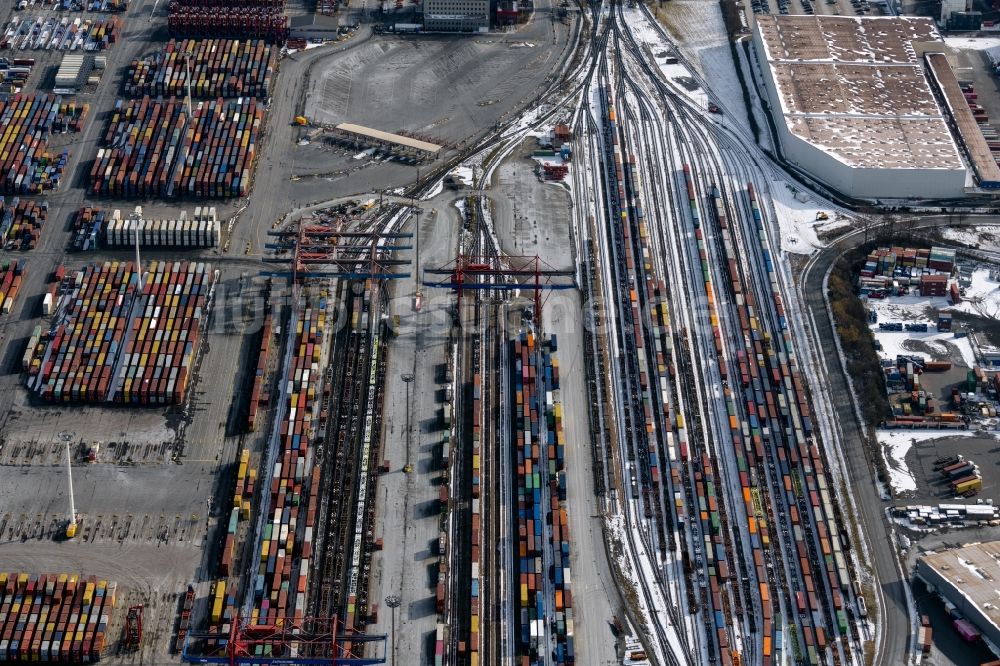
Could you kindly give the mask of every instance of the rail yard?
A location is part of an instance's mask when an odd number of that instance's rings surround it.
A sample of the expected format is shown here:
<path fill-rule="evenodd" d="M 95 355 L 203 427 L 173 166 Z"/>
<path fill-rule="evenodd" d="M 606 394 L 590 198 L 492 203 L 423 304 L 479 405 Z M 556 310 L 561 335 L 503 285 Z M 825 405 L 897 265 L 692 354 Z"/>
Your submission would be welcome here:
<path fill-rule="evenodd" d="M 834 404 L 847 364 L 824 300 L 836 242 L 806 262 L 789 257 L 782 183 L 798 173 L 759 146 L 733 96 L 720 95 L 646 4 L 534 2 L 532 18 L 507 32 L 457 37 L 418 33 L 414 24 L 374 24 L 365 3 L 334 3 L 340 24 L 301 37 L 300 4 L 284 0 L 183 0 L 145 4 L 115 1 L 5 5 L 0 43 L 0 466 L 0 598 L 0 661 L 223 664 L 646 665 L 898 664 L 931 651 L 931 620 L 919 618 L 905 575 L 904 531 L 927 533 L 952 522 L 972 532 L 998 523 L 988 465 L 1000 378 L 975 364 L 959 388 L 921 374 L 952 372 L 940 338 L 920 340 L 934 360 L 901 353 L 879 363 L 892 408 L 874 438 L 906 428 L 979 429 L 959 454 L 932 437 L 916 444 L 941 498 L 879 504 L 883 470 L 869 465 L 858 395 Z M 956 306 L 964 296 L 982 311 L 997 255 L 980 241 L 974 251 L 868 242 L 866 227 L 859 283 L 871 326 L 914 286 Z M 871 339 L 931 333 L 916 309 L 908 328 L 886 323 Z M 987 640 L 981 629 L 946 608 L 964 640 Z M 949 504 L 948 493 L 984 494 L 978 503 Z M 934 410 L 934 391 L 951 396 L 953 411 Z M 851 220 L 848 203 L 821 201 Z M 952 314 L 943 313 L 937 331 L 951 332 Z M 486 66 L 492 56 L 519 71 Z M 428 51 L 441 67 L 426 74 Z"/>

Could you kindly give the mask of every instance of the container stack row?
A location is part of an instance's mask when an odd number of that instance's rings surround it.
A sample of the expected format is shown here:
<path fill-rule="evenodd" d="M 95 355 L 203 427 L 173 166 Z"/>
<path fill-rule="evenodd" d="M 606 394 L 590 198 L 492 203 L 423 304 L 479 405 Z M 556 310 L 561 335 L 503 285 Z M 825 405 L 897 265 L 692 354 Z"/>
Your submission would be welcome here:
<path fill-rule="evenodd" d="M 261 406 L 265 408 L 269 405 L 269 397 L 266 390 L 266 375 L 270 358 L 272 338 L 272 314 L 267 312 L 263 326 L 261 342 L 258 354 L 258 362 L 253 381 L 249 406 L 247 424 L 247 430 L 254 433 L 259 423 Z"/>
<path fill-rule="evenodd" d="M 548 470 L 549 518 L 551 530 L 551 564 L 553 591 L 551 606 L 554 619 L 552 633 L 555 643 L 554 663 L 558 665 L 575 663 L 572 583 L 570 560 L 570 535 L 566 502 L 565 454 L 566 442 L 563 421 L 559 372 L 557 337 L 553 334 L 542 347 L 542 389 L 545 395 L 545 414 L 547 441 L 546 456 Z"/>
<path fill-rule="evenodd" d="M 190 54 L 191 92 L 193 97 L 203 98 L 251 96 L 266 99 L 269 95 L 272 77 L 277 67 L 277 49 L 260 40 L 194 39 L 170 40 L 162 52 L 140 59 L 133 60 L 126 75 L 126 93 L 130 96 L 185 96 L 187 92 L 187 72 L 188 66 L 186 54 Z"/>
<path fill-rule="evenodd" d="M 95 250 L 99 248 L 131 247 L 135 245 L 137 229 L 140 246 L 147 247 L 195 248 L 216 247 L 220 244 L 221 226 L 214 207 L 196 207 L 193 218 L 188 218 L 186 211 L 181 211 L 180 220 L 149 220 L 141 218 L 122 219 L 121 210 L 107 211 L 91 207 L 79 208 L 73 219 L 74 232 L 71 246 L 76 251 Z"/>
<path fill-rule="evenodd" d="M 288 18 L 280 7 L 241 4 L 211 7 L 193 6 L 183 7 L 176 3 L 172 3 L 168 19 L 168 27 L 172 37 L 219 37 L 239 39 L 261 39 L 273 44 L 282 44 L 288 39 L 289 27 Z"/>
<path fill-rule="evenodd" d="M 129 5 L 129 0 L 59 0 L 58 6 L 61 11 L 84 11 L 106 13 L 114 13 L 126 11 Z"/>
<path fill-rule="evenodd" d="M 482 381 L 480 373 L 475 373 L 473 381 L 473 400 L 472 467 L 470 495 L 471 499 L 471 529 L 470 548 L 471 568 L 469 593 L 470 603 L 469 635 L 464 647 L 470 666 L 478 666 L 480 662 L 480 634 L 481 618 L 480 595 L 482 580 L 480 569 L 482 541 L 481 490 L 481 429 Z M 458 653 L 463 653 L 461 641 Z"/>
<path fill-rule="evenodd" d="M 229 515 L 228 525 L 220 561 L 219 569 L 222 576 L 228 576 L 232 574 L 238 524 L 240 519 L 248 520 L 249 516 L 256 470 L 249 470 L 250 458 L 250 450 L 241 447 L 232 505 Z M 254 472 L 251 478 L 250 471 Z"/>
<path fill-rule="evenodd" d="M 81 207 L 75 214 L 72 221 L 73 231 L 71 243 L 71 248 L 75 251 L 89 251 L 98 249 L 103 238 L 104 230 L 112 218 L 120 219 L 121 214 L 119 210 L 112 211 L 91 207 Z"/>
<path fill-rule="evenodd" d="M 105 229 L 105 246 L 109 248 L 134 246 L 137 231 L 141 247 L 166 247 L 180 249 L 219 247 L 221 232 L 220 222 L 216 219 L 183 219 L 177 220 L 111 219 Z"/>
<path fill-rule="evenodd" d="M 266 490 L 262 496 L 261 508 L 265 516 L 260 552 L 256 556 L 257 564 L 251 580 L 254 587 L 254 602 L 251 619 L 254 623 L 269 624 L 283 617 L 303 617 L 306 608 L 307 576 L 312 554 L 320 467 L 313 464 L 314 409 L 318 403 L 317 388 L 321 379 L 320 360 L 326 325 L 325 297 L 307 305 L 294 320 L 293 356 L 286 376 L 281 379 L 284 418 L 280 421 L 279 442 L 276 457 L 264 480 Z"/>
<path fill-rule="evenodd" d="M 15 15 L 1 28 L 0 49 L 29 50 L 99 51 L 107 49 L 119 39 L 122 26 L 121 18 L 80 18 L 22 15 Z"/>
<path fill-rule="evenodd" d="M 22 370 L 26 372 L 30 371 L 34 364 L 36 351 L 42 338 L 42 329 L 41 325 L 36 325 L 33 330 L 26 347 L 25 352 L 22 358 Z"/>
<path fill-rule="evenodd" d="M 68 150 L 55 155 L 47 151 L 47 140 L 52 133 L 81 127 L 76 122 L 77 118 L 67 116 L 84 107 L 63 104 L 61 96 L 53 95 L 19 94 L 0 102 L 0 172 L 3 176 L 0 187 L 4 194 L 37 194 L 43 191 L 57 188 L 69 155 Z"/>
<path fill-rule="evenodd" d="M 222 635 L 227 636 L 231 634 L 232 624 L 237 618 L 237 593 L 236 586 L 227 586 L 226 581 L 220 580 L 212 583 L 209 596 L 209 611 L 207 622 L 211 627 L 217 630 L 216 636 Z M 224 654 L 228 639 L 214 637 L 201 640 L 201 646 L 205 654 Z"/>
<path fill-rule="evenodd" d="M 10 96 L 19 93 L 30 77 L 33 66 L 35 62 L 34 58 L 18 58 L 10 59 L 5 57 L 0 59 L 0 92 Z"/>
<path fill-rule="evenodd" d="M 4 261 L 0 266 L 0 311 L 3 314 L 9 314 L 12 310 L 14 304 L 20 291 L 22 281 L 26 271 L 26 261 L 22 259 L 18 261 Z"/>
<path fill-rule="evenodd" d="M 83 577 L 73 574 L 37 574 L 0 572 L 0 661 L 17 662 L 56 662 L 71 663 L 96 662 L 100 660 L 106 643 L 106 634 L 116 603 L 116 584 L 93 576 Z"/>
<path fill-rule="evenodd" d="M 279 10 L 285 9 L 285 0 L 171 0 L 169 7 L 171 11 L 183 8 L 269 8 Z"/>
<path fill-rule="evenodd" d="M 54 311 L 57 315 L 46 338 L 39 372 L 28 376 L 27 386 L 45 400 L 57 402 L 119 403 L 148 405 L 181 403 L 185 399 L 191 368 L 196 357 L 214 274 L 210 264 L 190 262 L 154 262 L 145 266 L 142 292 L 138 292 L 135 271 L 132 262 L 110 262 L 89 265 L 65 280 Z"/>
<path fill-rule="evenodd" d="M 512 376 L 514 392 L 513 423 L 516 445 L 516 468 L 515 489 L 518 538 L 515 590 L 518 627 L 517 663 L 526 666 L 540 658 L 547 660 L 545 637 L 546 625 L 551 623 L 554 640 L 553 664 L 570 664 L 575 662 L 573 643 L 573 609 L 571 585 L 568 517 L 563 502 L 565 498 L 565 442 L 559 384 L 558 363 L 552 353 L 557 350 L 555 338 L 538 346 L 534 333 L 524 332 L 511 342 Z"/>
<path fill-rule="evenodd" d="M 40 237 L 41 229 L 47 219 L 48 209 L 48 202 L 23 199 L 16 197 L 9 199 L 0 195 L 0 243 L 5 249 L 28 250 L 34 249 Z"/>
<path fill-rule="evenodd" d="M 96 195 L 132 198 L 149 196 L 230 198 L 247 195 L 254 161 L 257 137 L 263 122 L 264 109 L 253 97 L 227 101 L 220 99 L 199 104 L 192 119 L 188 119 L 183 101 L 174 97 L 163 101 L 144 97 L 140 100 L 118 101 L 91 172 L 91 192 Z"/>

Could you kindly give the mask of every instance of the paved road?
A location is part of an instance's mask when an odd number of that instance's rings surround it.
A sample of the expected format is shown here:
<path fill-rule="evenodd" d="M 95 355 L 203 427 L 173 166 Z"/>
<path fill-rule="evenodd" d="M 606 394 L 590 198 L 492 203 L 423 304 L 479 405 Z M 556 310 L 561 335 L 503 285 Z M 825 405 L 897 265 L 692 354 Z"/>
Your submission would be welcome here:
<path fill-rule="evenodd" d="M 881 632 L 881 653 L 875 663 L 891 665 L 907 663 L 911 638 L 911 628 L 908 609 L 907 586 L 898 563 L 891 527 L 885 518 L 884 507 L 873 467 L 868 463 L 869 457 L 864 445 L 863 435 L 857 420 L 853 395 L 849 389 L 834 341 L 834 330 L 826 305 L 825 279 L 836 260 L 847 251 L 865 243 L 864 232 L 856 232 L 840 239 L 811 259 L 800 284 L 800 296 L 812 316 L 818 348 L 822 350 L 828 388 L 841 432 L 848 477 L 853 480 L 852 488 L 869 551 L 872 555 L 881 595 L 882 611 L 876 630 Z M 973 226 L 998 223 L 996 217 L 979 217 L 956 222 L 940 215 L 915 221 L 910 229 L 923 229 L 952 224 Z"/>
<path fill-rule="evenodd" d="M 249 240 L 253 252 L 261 252 L 267 232 L 273 221 L 278 219 L 292 207 L 289 192 L 289 179 L 293 172 L 293 153 L 289 149 L 295 141 L 299 130 L 291 124 L 292 119 L 301 112 L 311 70 L 316 63 L 336 52 L 354 48 L 371 37 L 371 30 L 367 26 L 359 29 L 349 41 L 294 54 L 281 61 L 281 69 L 272 97 L 267 117 L 267 126 L 262 145 L 258 146 L 259 156 L 251 192 L 246 202 L 246 209 L 233 229 L 229 252 L 242 254 Z"/>

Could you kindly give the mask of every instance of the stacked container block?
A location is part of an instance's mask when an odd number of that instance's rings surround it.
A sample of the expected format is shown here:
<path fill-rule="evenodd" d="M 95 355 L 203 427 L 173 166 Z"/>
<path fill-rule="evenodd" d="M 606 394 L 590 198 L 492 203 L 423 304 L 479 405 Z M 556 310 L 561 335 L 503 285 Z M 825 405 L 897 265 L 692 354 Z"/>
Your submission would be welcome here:
<path fill-rule="evenodd" d="M 91 192 L 96 195 L 131 198 L 147 196 L 225 198 L 247 196 L 255 155 L 257 136 L 263 122 L 264 108 L 252 97 L 228 102 L 222 99 L 199 104 L 192 119 L 188 119 L 185 104 L 174 97 L 160 102 L 145 97 L 139 100 L 117 102 L 107 131 L 91 172 Z"/>
<path fill-rule="evenodd" d="M 37 574 L 0 572 L 0 661 L 17 662 L 56 662 L 75 663 L 100 661 L 105 646 L 107 629 L 115 607 L 116 584 L 92 576 L 84 577 L 74 574 Z"/>
<path fill-rule="evenodd" d="M 198 262 L 152 262 L 145 267 L 143 292 L 137 292 L 135 271 L 132 262 L 106 262 L 88 266 L 72 275 L 59 298 L 55 316 L 41 356 L 41 371 L 27 380 L 28 387 L 45 400 L 55 402 L 121 403 L 134 405 L 175 404 L 183 402 L 201 336 L 201 327 L 214 277 L 212 266 Z"/>
<path fill-rule="evenodd" d="M 533 655 L 544 649 L 546 625 L 551 624 L 554 643 L 554 664 L 569 664 L 575 661 L 573 642 L 573 609 L 570 566 L 570 539 L 565 500 L 565 435 L 563 429 L 558 363 L 553 354 L 557 349 L 555 337 L 538 347 L 534 334 L 526 332 L 512 342 L 514 417 L 513 429 L 516 440 L 516 470 L 515 489 L 518 537 L 516 554 L 515 605 L 518 615 L 518 664 L 529 664 Z M 547 521 L 551 530 L 544 529 Z"/>
<path fill-rule="evenodd" d="M 26 263 L 24 259 L 17 261 L 5 261 L 0 264 L 0 313 L 9 315 L 20 291 L 22 280 L 26 272 Z"/>
<path fill-rule="evenodd" d="M 48 209 L 48 202 L 0 196 L 0 243 L 7 249 L 29 250 L 35 247 L 40 237 L 41 229 L 47 219 Z"/>
<path fill-rule="evenodd" d="M 141 59 L 133 60 L 126 76 L 126 93 L 131 96 L 185 96 L 187 92 L 187 65 L 184 53 L 190 53 L 191 93 L 193 97 L 203 98 L 251 96 L 266 99 L 269 95 L 272 77 L 277 67 L 277 49 L 259 40 L 188 39 L 169 41 L 163 52 Z"/>
<path fill-rule="evenodd" d="M 283 12 L 284 2 L 271 0 L 253 0 L 249 2 L 230 0 L 183 0 L 171 2 L 167 25 L 173 37 L 216 37 L 262 39 L 270 43 L 284 43 L 288 37 L 288 18 Z"/>
<path fill-rule="evenodd" d="M 279 379 L 283 383 L 284 417 L 280 424 L 278 449 L 272 468 L 267 470 L 261 509 L 265 515 L 255 573 L 251 578 L 254 589 L 254 603 L 251 620 L 259 624 L 272 624 L 279 618 L 290 617 L 303 618 L 306 608 L 307 576 L 311 559 L 320 467 L 313 464 L 314 409 L 318 403 L 316 391 L 321 377 L 320 363 L 326 323 L 325 299 L 320 298 L 318 304 L 306 305 L 295 322 L 293 357 L 288 367 L 288 376 Z"/>
<path fill-rule="evenodd" d="M 64 105 L 60 96 L 52 95 L 19 94 L 0 102 L 0 190 L 7 194 L 36 194 L 58 187 L 70 152 L 52 154 L 47 151 L 47 140 L 53 132 L 80 129 L 86 106 Z"/>

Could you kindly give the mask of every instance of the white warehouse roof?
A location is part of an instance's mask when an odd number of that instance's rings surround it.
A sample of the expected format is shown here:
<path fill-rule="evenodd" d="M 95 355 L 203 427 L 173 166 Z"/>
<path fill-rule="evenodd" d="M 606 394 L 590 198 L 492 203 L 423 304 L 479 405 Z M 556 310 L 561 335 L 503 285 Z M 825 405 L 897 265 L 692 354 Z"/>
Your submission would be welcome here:
<path fill-rule="evenodd" d="M 771 107 L 777 123 L 779 110 L 790 133 L 849 167 L 871 169 L 924 169 L 965 170 L 965 165 L 923 70 L 923 50 L 940 51 L 944 46 L 931 19 L 917 17 L 761 16 L 756 17 L 758 56 L 773 89 Z"/>

